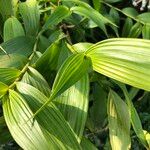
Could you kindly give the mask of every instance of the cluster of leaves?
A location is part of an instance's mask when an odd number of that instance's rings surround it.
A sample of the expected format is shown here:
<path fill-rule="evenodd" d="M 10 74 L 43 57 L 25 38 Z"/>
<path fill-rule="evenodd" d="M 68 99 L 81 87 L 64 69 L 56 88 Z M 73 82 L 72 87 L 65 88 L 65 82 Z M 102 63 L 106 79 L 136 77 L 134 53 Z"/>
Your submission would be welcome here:
<path fill-rule="evenodd" d="M 129 2 L 127 7 L 124 6 L 127 1 L 117 0 L 27 0 L 24 2 L 17 0 L 0 0 L 0 33 L 1 37 L 0 52 L 0 143 L 2 149 L 6 149 L 14 144 L 10 141 L 15 141 L 17 144 L 15 150 L 20 148 L 29 150 L 36 149 L 43 150 L 52 149 L 77 149 L 94 150 L 98 148 L 108 150 L 126 150 L 131 148 L 150 149 L 150 135 L 149 116 L 150 110 L 146 107 L 150 106 L 149 100 L 150 82 L 150 23 L 150 12 L 140 13 L 135 8 L 131 7 Z"/>

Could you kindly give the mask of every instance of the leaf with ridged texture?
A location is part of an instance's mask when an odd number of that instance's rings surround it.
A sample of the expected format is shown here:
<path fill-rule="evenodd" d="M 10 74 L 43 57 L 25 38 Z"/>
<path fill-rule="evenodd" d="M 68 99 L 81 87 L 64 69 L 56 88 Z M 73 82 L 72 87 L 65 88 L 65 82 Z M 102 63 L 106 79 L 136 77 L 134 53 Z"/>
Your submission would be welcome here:
<path fill-rule="evenodd" d="M 59 23 L 64 19 L 70 15 L 71 15 L 71 11 L 65 6 L 60 6 L 56 7 L 56 8 L 52 14 L 51 14 L 46 22 L 42 28 L 42 30 L 47 30 L 45 29 L 52 28 L 54 26 L 55 26 Z"/>
<path fill-rule="evenodd" d="M 33 36 L 37 34 L 39 29 L 40 17 L 38 2 L 35 0 L 27 0 L 26 2 L 20 3 L 19 8 L 20 13 L 23 19 L 24 24 L 27 36 L 28 35 L 29 35 Z"/>
<path fill-rule="evenodd" d="M 131 123 L 136 134 L 140 141 L 145 147 L 146 148 L 148 148 L 148 144 L 146 140 L 146 138 L 143 131 L 142 124 L 140 120 L 139 116 L 132 102 L 131 96 L 129 94 L 125 85 L 119 82 L 115 81 L 115 82 L 122 90 L 124 94 L 126 100 L 127 106 L 128 104 L 128 109 L 130 113 Z"/>
<path fill-rule="evenodd" d="M 22 69 L 28 61 L 28 58 L 22 55 L 15 54 L 11 54 L 9 55 L 0 55 L 0 68 L 11 68 Z"/>
<path fill-rule="evenodd" d="M 146 24 L 145 24 L 142 29 L 142 35 L 144 39 L 150 39 L 150 25 Z"/>
<path fill-rule="evenodd" d="M 60 112 L 58 108 L 51 102 L 50 104 L 46 106 L 44 110 L 39 113 L 35 118 L 38 122 L 41 128 L 44 132 L 48 138 L 52 146 L 56 146 L 58 150 L 59 149 L 80 149 L 80 147 L 78 143 L 74 133 L 68 124 L 65 120 L 63 116 Z M 19 82 L 18 84 L 17 82 L 17 89 L 22 95 L 34 113 L 35 112 L 49 99 L 47 97 L 38 90 L 28 84 Z"/>
<path fill-rule="evenodd" d="M 25 35 L 24 30 L 21 24 L 18 20 L 17 18 L 13 17 L 9 18 L 8 18 L 5 23 L 4 26 L 4 41 L 7 41 L 16 37 L 20 36 L 24 36 Z"/>
<path fill-rule="evenodd" d="M 38 71 L 31 67 L 28 67 L 28 69 L 22 78 L 22 79 L 21 81 L 29 84 L 35 87 L 36 88 L 48 97 L 50 96 L 50 88 L 47 82 L 43 77 Z"/>
<path fill-rule="evenodd" d="M 9 68 L 0 68 L 0 82 L 2 82 L 8 85 L 12 83 L 18 76 L 19 78 L 19 76 L 21 72 L 20 70 Z"/>
<path fill-rule="evenodd" d="M 49 149 L 50 144 L 48 142 L 45 138 L 41 129 L 37 121 L 35 120 L 29 120 L 29 119 L 33 114 L 31 110 L 26 102 L 22 97 L 21 95 L 16 92 L 12 90 L 9 90 L 9 94 L 3 98 L 3 110 L 6 123 L 9 129 L 12 136 L 19 145 L 24 149 L 29 149 L 27 150 L 34 149 Z"/>
<path fill-rule="evenodd" d="M 4 22 L 6 19 L 7 19 L 11 16 L 15 16 L 16 14 L 17 9 L 18 5 L 17 7 L 18 3 L 17 5 L 18 1 L 19 0 L 0 0 L 0 13 L 2 16 Z"/>
<path fill-rule="evenodd" d="M 133 86 L 139 88 L 150 91 L 150 77 L 149 79 L 150 73 L 150 58 L 149 60 L 150 54 L 150 41 L 148 40 L 124 38 L 119 38 L 117 39 L 112 39 L 106 40 L 96 44 L 88 50 L 86 52 L 87 56 L 91 58 L 92 62 L 93 68 L 95 71 L 114 79 L 119 81 Z"/>
<path fill-rule="evenodd" d="M 0 45 L 7 53 L 8 54 L 13 54 L 11 53 L 15 54 L 14 53 L 26 56 L 27 58 L 32 52 L 34 44 L 34 40 L 31 38 L 23 36 L 24 37 L 17 37 L 5 42 Z M 0 56 L 6 54 L 2 51 L 0 51 Z"/>
<path fill-rule="evenodd" d="M 130 149 L 131 144 L 130 133 L 130 117 L 127 105 L 126 104 L 115 92 L 111 90 L 108 97 L 108 119 L 109 133 L 110 141 L 112 149 L 112 150 L 116 150 L 116 147 L 119 150 L 125 150 Z"/>
<path fill-rule="evenodd" d="M 52 99 L 63 93 L 66 90 L 74 84 L 79 80 L 80 80 L 82 76 L 86 74 L 89 69 L 91 62 L 89 58 L 87 57 L 82 53 L 78 54 L 74 54 L 69 57 L 63 64 L 59 70 L 55 79 L 52 89 L 52 93 L 51 97 Z"/>
<path fill-rule="evenodd" d="M 7 85 L 2 82 L 0 82 L 0 97 L 4 95 L 5 93 L 6 95 L 6 93 L 9 88 Z"/>
<path fill-rule="evenodd" d="M 88 106 L 89 100 L 88 102 L 89 88 L 89 83 L 88 76 L 86 75 L 84 76 L 83 76 L 81 80 L 78 81 L 78 82 L 68 89 L 62 94 L 57 98 L 54 101 L 54 102 L 61 112 L 76 134 L 78 141 L 80 142 L 82 137 L 85 126 L 86 118 L 87 118 Z"/>
<path fill-rule="evenodd" d="M 49 99 L 43 105 L 34 115 L 35 116 L 41 111 L 42 111 L 47 104 L 61 94 L 70 87 L 82 78 L 82 76 L 86 74 L 88 72 L 89 68 L 91 65 L 91 60 L 82 53 L 78 54 L 74 54 L 67 58 L 66 60 L 62 65 L 57 73 L 52 89 L 51 95 Z"/>
<path fill-rule="evenodd" d="M 91 143 L 87 138 L 83 137 L 82 138 L 81 144 L 82 150 L 97 150 L 99 149 L 95 147 L 94 144 Z"/>

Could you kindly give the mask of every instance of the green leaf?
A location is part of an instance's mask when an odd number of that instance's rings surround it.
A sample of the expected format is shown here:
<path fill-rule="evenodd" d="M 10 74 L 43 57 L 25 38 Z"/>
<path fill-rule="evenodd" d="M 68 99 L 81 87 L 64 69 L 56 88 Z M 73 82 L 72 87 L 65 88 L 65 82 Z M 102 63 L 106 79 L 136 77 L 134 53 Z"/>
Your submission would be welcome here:
<path fill-rule="evenodd" d="M 2 82 L 0 82 L 0 97 L 4 95 L 5 93 L 6 95 L 6 93 L 9 88 L 7 85 Z"/>
<path fill-rule="evenodd" d="M 52 28 L 54 26 L 55 26 L 59 23 L 64 19 L 70 15 L 71 15 L 71 13 L 69 9 L 65 6 L 58 6 L 54 11 L 49 17 L 48 19 L 42 28 L 42 30 L 47 30 L 45 29 Z"/>
<path fill-rule="evenodd" d="M 23 19 L 24 24 L 27 36 L 28 35 L 29 35 L 33 36 L 37 34 L 39 29 L 40 17 L 39 8 L 36 0 L 27 0 L 26 2 L 22 3 L 20 3 L 19 8 L 19 10 Z"/>
<path fill-rule="evenodd" d="M 15 16 L 16 15 L 17 7 L 18 3 L 17 5 L 18 1 L 19 0 L 0 0 L 0 14 L 2 15 L 3 19 L 3 21 L 7 20 L 10 16 Z"/>
<path fill-rule="evenodd" d="M 140 35 L 142 31 L 142 25 L 141 24 L 137 22 L 137 23 L 134 24 L 130 30 L 128 37 L 133 38 L 138 38 Z"/>
<path fill-rule="evenodd" d="M 55 105 L 51 102 L 50 104 L 46 106 L 44 110 L 39 113 L 35 118 L 38 122 L 46 138 L 47 138 L 50 145 L 49 149 L 80 149 L 80 147 L 78 143 L 74 133 L 68 124 L 65 120 L 63 116 Z M 36 89 L 28 84 L 19 82 L 18 84 L 17 82 L 17 88 L 24 98 L 34 113 L 35 112 L 49 99 L 46 96 Z"/>
<path fill-rule="evenodd" d="M 28 67 L 28 69 L 22 78 L 22 79 L 21 81 L 29 84 L 35 87 L 36 88 L 48 97 L 50 96 L 50 88 L 48 84 L 41 74 L 33 68 L 32 67 Z"/>
<path fill-rule="evenodd" d="M 123 26 L 122 33 L 122 37 L 128 37 L 128 36 L 133 25 L 133 23 L 132 19 L 128 17 L 128 19 L 127 17 Z"/>
<path fill-rule="evenodd" d="M 90 66 L 90 59 L 86 57 L 83 53 L 79 53 L 81 54 L 75 54 L 69 57 L 64 63 L 59 70 L 55 79 L 52 89 L 52 93 L 51 97 L 53 98 L 56 97 L 62 93 L 75 83 L 87 72 Z"/>
<path fill-rule="evenodd" d="M 0 68 L 0 82 L 2 82 L 8 85 L 12 83 L 13 83 L 14 80 L 18 77 L 19 77 L 19 76 L 21 72 L 20 70 L 9 68 Z"/>
<path fill-rule="evenodd" d="M 150 20 L 149 15 L 150 17 L 150 12 L 145 12 L 147 13 L 143 13 L 137 16 L 138 19 L 143 22 L 146 23 L 150 24 Z"/>
<path fill-rule="evenodd" d="M 150 77 L 149 79 L 150 73 L 150 58 L 149 60 L 150 53 L 149 48 L 150 50 L 150 42 L 149 40 L 135 39 L 118 38 L 116 39 L 112 39 L 106 40 L 96 44 L 92 47 L 86 52 L 87 56 L 91 58 L 93 67 L 94 70 L 102 74 L 119 81 L 133 86 L 139 88 L 150 91 Z"/>
<path fill-rule="evenodd" d="M 128 106 L 128 108 L 130 115 L 132 125 L 135 132 L 140 141 L 147 149 L 148 146 L 148 142 L 147 144 L 146 138 L 143 131 L 141 122 L 137 112 L 133 104 L 129 94 L 127 90 L 125 85 L 121 83 L 115 81 L 116 84 L 119 85 L 119 86 L 122 90 L 125 96 L 126 101 Z"/>
<path fill-rule="evenodd" d="M 25 35 L 24 30 L 21 24 L 18 20 L 18 19 L 14 17 L 10 17 L 12 18 L 7 19 L 4 25 L 4 41 L 7 41 L 16 37 L 20 36 L 24 36 Z"/>
<path fill-rule="evenodd" d="M 61 41 L 57 41 L 55 42 L 49 46 L 45 52 L 43 54 L 37 61 L 35 64 L 35 68 L 43 74 L 47 74 L 48 72 L 48 75 L 51 71 L 56 69 L 58 61 L 59 55 L 61 51 L 61 47 L 62 45 Z"/>
<path fill-rule="evenodd" d="M 138 13 L 135 8 L 129 7 L 122 9 L 122 11 L 126 16 L 130 16 L 132 19 L 132 17 L 136 17 L 138 14 Z"/>
<path fill-rule="evenodd" d="M 112 150 L 116 150 L 116 146 L 118 150 L 125 150 L 130 149 L 131 144 L 130 135 L 130 118 L 127 105 L 126 104 L 116 93 L 111 90 L 109 94 L 108 101 L 108 113 L 109 131 L 110 142 L 111 144 Z"/>
<path fill-rule="evenodd" d="M 16 92 L 12 90 L 9 90 L 9 95 L 4 97 L 3 100 L 3 110 L 6 123 L 13 137 L 18 144 L 24 149 L 49 149 L 49 144 L 46 140 L 38 123 L 36 120 L 30 120 L 28 119 L 32 116 L 32 112 L 31 110 L 24 99 L 21 96 L 21 95 Z"/>
<path fill-rule="evenodd" d="M 146 24 L 145 24 L 142 29 L 142 35 L 144 39 L 150 39 L 150 25 Z"/>
<path fill-rule="evenodd" d="M 55 105 L 57 106 L 65 118 L 66 120 L 72 128 L 76 134 L 78 142 L 80 142 L 82 137 L 85 126 L 85 124 L 87 117 L 88 110 L 88 106 L 89 100 L 88 102 L 89 88 L 89 83 L 88 76 L 86 75 L 84 76 L 83 76 L 81 80 L 78 81 L 78 82 L 68 89 L 62 94 L 54 100 Z"/>
<path fill-rule="evenodd" d="M 6 54 L 14 54 L 14 53 L 26 56 L 28 57 L 32 52 L 34 44 L 34 40 L 32 38 L 26 37 L 22 36 L 24 37 L 17 37 L 10 40 L 1 44 L 2 48 L 8 53 Z M 0 55 L 4 55 L 4 52 L 0 52 Z"/>
<path fill-rule="evenodd" d="M 81 143 L 82 150 L 98 150 L 87 138 L 83 137 Z"/>

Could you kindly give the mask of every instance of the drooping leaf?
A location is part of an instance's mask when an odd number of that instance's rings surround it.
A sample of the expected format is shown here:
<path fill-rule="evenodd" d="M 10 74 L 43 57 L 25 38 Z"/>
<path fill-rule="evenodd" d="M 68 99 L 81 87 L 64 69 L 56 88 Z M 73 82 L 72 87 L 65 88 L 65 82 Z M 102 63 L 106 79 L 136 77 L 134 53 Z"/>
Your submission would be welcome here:
<path fill-rule="evenodd" d="M 110 91 L 108 99 L 108 113 L 109 131 L 110 142 L 111 144 L 112 150 L 116 150 L 116 147 L 119 150 L 125 150 L 130 149 L 131 144 L 130 135 L 130 118 L 127 106 L 125 102 L 123 102 L 123 100 L 115 93 L 116 92 Z"/>
<path fill-rule="evenodd" d="M 124 83 L 131 85 L 135 87 L 150 91 L 150 82 L 149 78 L 150 74 L 150 58 L 149 60 L 150 52 L 149 50 L 150 46 L 150 42 L 149 40 L 135 39 L 131 39 L 120 38 L 116 39 L 112 39 L 106 40 L 96 44 L 87 51 L 86 53 L 88 57 L 91 57 L 93 68 L 96 71 L 107 76 L 117 80 Z"/>
<path fill-rule="evenodd" d="M 68 124 L 65 120 L 63 116 L 55 105 L 51 102 L 50 104 L 45 107 L 45 109 L 38 114 L 35 119 L 36 119 L 40 126 L 44 134 L 47 138 L 51 146 L 48 148 L 59 149 L 80 149 L 80 147 L 78 143 L 74 133 Z M 35 112 L 49 99 L 46 96 L 36 89 L 28 84 L 19 82 L 18 84 L 17 82 L 17 88 L 18 90 L 22 95 L 34 113 Z"/>
<path fill-rule="evenodd" d="M 18 19 L 14 17 L 10 17 L 12 18 L 7 19 L 4 25 L 4 41 L 7 41 L 16 37 L 20 36 L 24 36 L 25 35 L 24 30 L 21 24 L 18 20 Z"/>
<path fill-rule="evenodd" d="M 138 19 L 143 22 L 146 23 L 150 24 L 150 20 L 149 15 L 150 17 L 150 12 L 145 12 L 147 13 L 143 13 L 137 16 Z"/>
<path fill-rule="evenodd" d="M 36 0 L 28 0 L 25 2 L 20 3 L 19 8 L 19 10 L 23 19 L 24 24 L 27 36 L 28 35 L 33 36 L 37 34 L 39 29 L 40 17 L 39 8 Z"/>
<path fill-rule="evenodd" d="M 20 70 L 9 68 L 0 68 L 0 82 L 2 82 L 8 85 L 12 83 L 18 76 L 19 78 L 20 72 L 21 74 Z"/>
<path fill-rule="evenodd" d="M 83 76 L 81 80 L 78 81 L 78 82 L 68 89 L 62 94 L 54 100 L 54 102 L 61 112 L 76 134 L 77 138 L 78 141 L 80 142 L 83 135 L 84 127 L 85 129 L 85 124 L 87 116 L 88 110 L 88 106 L 89 84 L 88 76 L 86 75 L 84 76 Z"/>
<path fill-rule="evenodd" d="M 33 68 L 32 67 L 28 67 L 28 69 L 22 78 L 22 79 L 21 81 L 29 84 L 35 87 L 36 88 L 48 97 L 50 96 L 50 88 L 48 84 L 41 74 Z"/>
<path fill-rule="evenodd" d="M 42 29 L 45 30 L 49 28 L 51 28 L 61 22 L 64 18 L 68 17 L 71 13 L 69 9 L 65 6 L 58 6 L 50 16 L 44 25 Z"/>

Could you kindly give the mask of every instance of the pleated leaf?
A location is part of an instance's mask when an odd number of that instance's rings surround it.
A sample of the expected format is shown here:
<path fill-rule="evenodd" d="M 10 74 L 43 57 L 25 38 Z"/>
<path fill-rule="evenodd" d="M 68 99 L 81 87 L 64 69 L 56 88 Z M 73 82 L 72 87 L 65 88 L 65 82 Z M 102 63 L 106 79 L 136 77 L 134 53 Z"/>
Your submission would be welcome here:
<path fill-rule="evenodd" d="M 12 18 L 7 19 L 4 25 L 4 41 L 7 41 L 16 37 L 20 36 L 24 36 L 25 35 L 24 30 L 21 24 L 18 20 L 18 19 L 14 17 L 10 17 Z"/>
<path fill-rule="evenodd" d="M 24 24 L 27 36 L 28 35 L 29 35 L 33 36 L 37 34 L 39 29 L 39 25 L 40 17 L 39 8 L 36 0 L 27 0 L 27 1 L 23 3 L 24 2 L 20 3 L 19 8 L 19 10 L 23 19 Z"/>
<path fill-rule="evenodd" d="M 74 133 L 68 124 L 65 120 L 63 116 L 55 105 L 51 102 L 50 104 L 46 106 L 44 110 L 39 113 L 35 118 L 38 122 L 44 134 L 48 139 L 49 142 L 51 146 L 50 145 L 49 149 L 80 149 L 80 147 L 78 143 Z M 18 84 L 17 82 L 17 88 L 18 90 L 22 95 L 34 113 L 35 112 L 49 99 L 46 96 L 36 89 L 28 84 L 19 82 Z"/>
<path fill-rule="evenodd" d="M 19 76 L 21 72 L 20 70 L 9 68 L 0 68 L 0 82 L 2 82 L 8 85 L 12 83 L 18 76 L 19 78 Z"/>
<path fill-rule="evenodd" d="M 128 108 L 126 104 L 115 92 L 111 91 L 110 91 L 108 99 L 108 114 L 109 132 L 110 141 L 112 149 L 112 150 L 116 150 L 117 147 L 117 150 L 125 150 L 130 149 L 131 142 L 130 137 L 130 118 Z"/>
<path fill-rule="evenodd" d="M 15 140 L 22 148 L 26 150 L 37 149 L 48 149 L 50 145 L 49 144 L 46 140 L 38 123 L 36 120 L 30 120 L 28 119 L 32 116 L 32 112 L 31 110 L 24 99 L 21 96 L 21 95 L 16 92 L 12 90 L 9 90 L 9 95 L 4 97 L 3 100 L 3 110 L 6 123 L 9 129 L 12 136 Z"/>
<path fill-rule="evenodd" d="M 50 96 L 50 88 L 47 82 L 43 77 L 38 71 L 31 67 L 28 67 L 28 69 L 24 75 L 21 81 L 29 84 L 35 87 L 36 88 L 48 97 Z"/>
<path fill-rule="evenodd" d="M 116 84 L 119 85 L 119 86 L 122 90 L 124 94 L 128 107 L 128 109 L 130 113 L 131 123 L 134 130 L 141 143 L 147 148 L 148 148 L 148 144 L 146 140 L 146 138 L 143 131 L 142 124 L 140 120 L 139 116 L 134 106 L 129 94 L 125 85 L 119 82 L 115 81 Z"/>
<path fill-rule="evenodd" d="M 54 101 L 54 102 L 61 112 L 76 134 L 78 141 L 80 142 L 82 137 L 85 126 L 86 119 L 87 117 L 88 110 L 88 106 L 89 100 L 88 102 L 89 88 L 89 83 L 88 76 L 86 75 L 84 76 L 83 76 L 81 80 L 78 81 L 78 82 L 68 89 L 62 94 L 57 98 Z"/>
<path fill-rule="evenodd" d="M 142 35 L 144 39 L 150 39 L 150 25 L 146 24 L 145 24 L 142 29 Z"/>
<path fill-rule="evenodd" d="M 49 29 L 47 28 L 52 28 L 52 27 L 57 25 L 59 23 L 64 19 L 70 15 L 71 15 L 71 11 L 65 6 L 58 6 L 54 11 L 49 17 L 46 22 L 42 28 L 44 30 Z"/>
<path fill-rule="evenodd" d="M 135 39 L 131 39 L 120 38 L 116 39 L 112 39 L 106 40 L 96 44 L 87 51 L 86 53 L 88 57 L 91 57 L 93 68 L 96 71 L 109 77 L 133 86 L 139 88 L 150 91 L 150 77 L 149 79 L 150 73 L 150 46 L 150 42 L 149 40 Z"/>
<path fill-rule="evenodd" d="M 62 93 L 70 87 L 79 80 L 80 80 L 83 75 L 85 75 L 87 72 L 91 64 L 90 59 L 86 57 L 83 53 L 79 54 L 74 54 L 67 59 L 61 67 L 58 72 L 53 85 L 52 90 L 52 96 L 51 94 L 52 100 L 55 96 L 56 97 Z"/>

